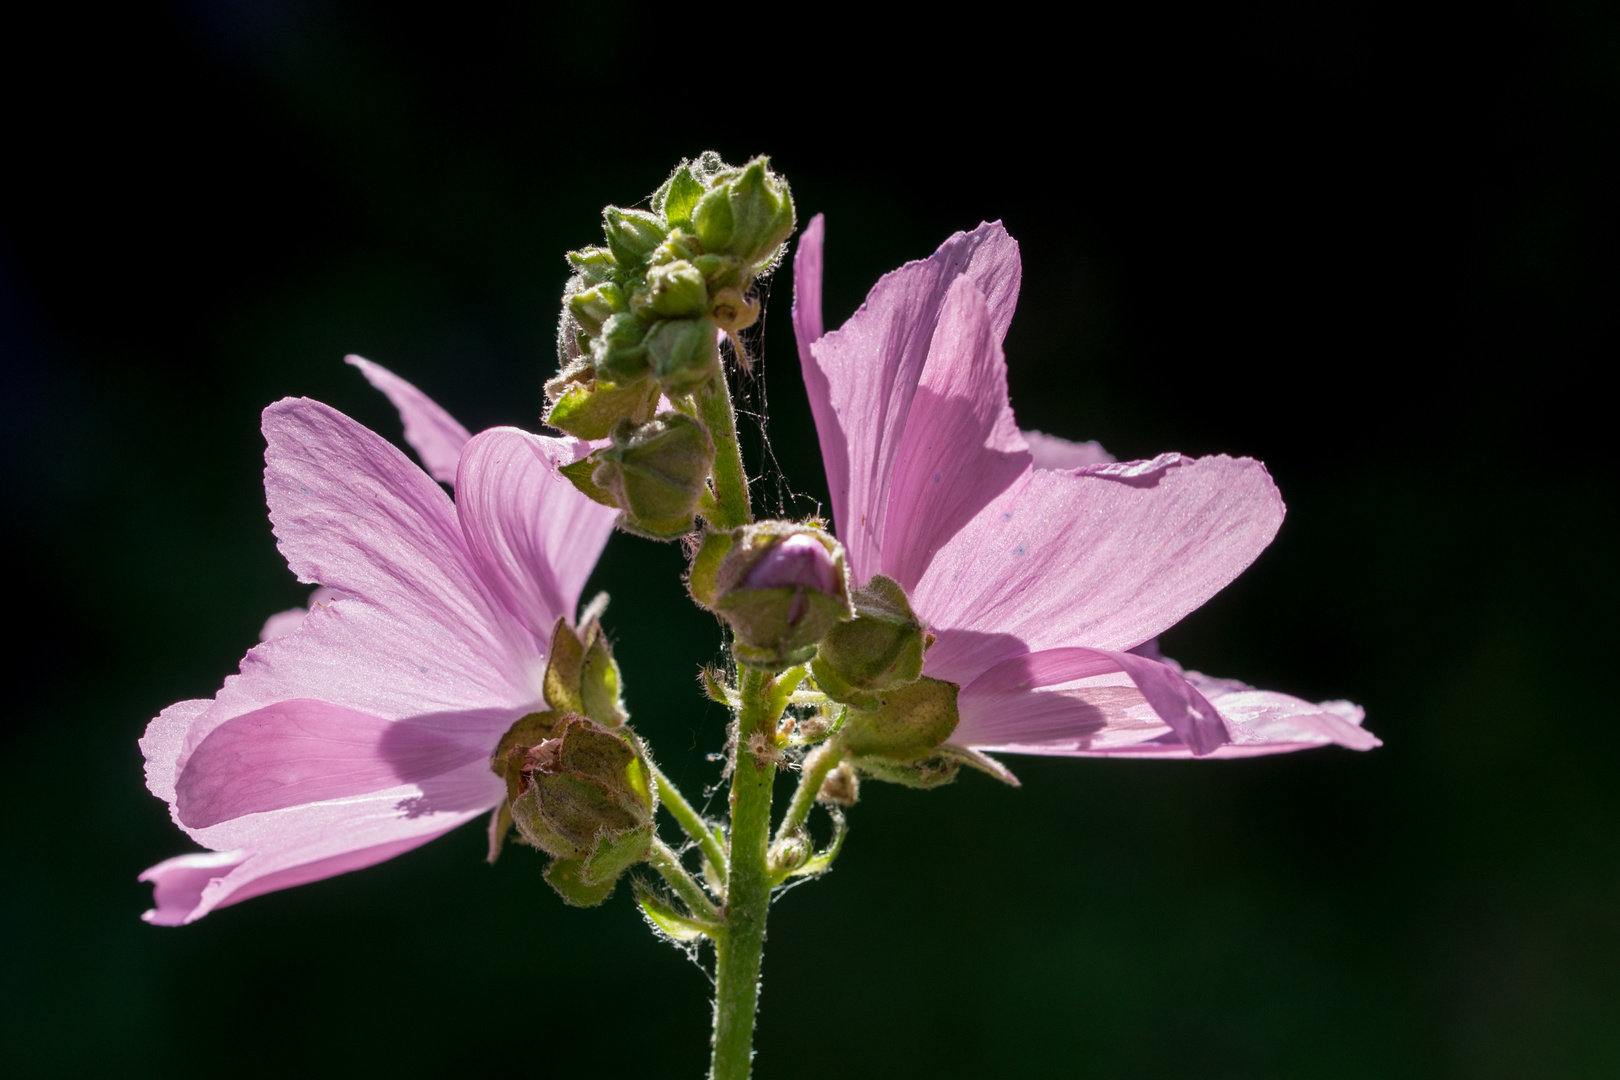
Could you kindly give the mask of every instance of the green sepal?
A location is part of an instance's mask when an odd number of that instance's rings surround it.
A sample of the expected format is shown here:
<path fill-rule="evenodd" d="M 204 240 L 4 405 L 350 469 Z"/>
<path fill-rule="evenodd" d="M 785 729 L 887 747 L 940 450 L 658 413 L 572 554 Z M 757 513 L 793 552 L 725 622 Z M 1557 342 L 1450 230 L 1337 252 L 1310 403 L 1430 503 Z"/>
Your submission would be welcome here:
<path fill-rule="evenodd" d="M 649 824 L 618 834 L 601 833 L 592 851 L 585 861 L 582 879 L 588 883 L 615 881 L 629 867 L 644 860 L 653 837 L 654 825 Z"/>
<path fill-rule="evenodd" d="M 568 465 L 558 467 L 558 472 L 565 476 L 580 492 L 597 503 L 617 508 L 611 494 L 598 486 L 590 479 L 598 462 L 588 456 Z"/>
<path fill-rule="evenodd" d="M 984 773 L 1014 788 L 1021 787 L 1021 782 L 1005 764 L 979 751 L 966 747 L 946 743 L 939 748 L 941 756 L 955 760 L 964 765 Z"/>
<path fill-rule="evenodd" d="M 647 346 L 648 328 L 632 312 L 610 314 L 602 324 L 600 333 L 589 340 L 590 354 L 598 382 L 619 385 L 631 385 L 642 379 L 651 369 Z"/>
<path fill-rule="evenodd" d="M 863 767 L 867 758 L 882 758 L 894 762 L 914 762 L 933 756 L 950 737 L 958 723 L 956 684 L 925 677 L 910 684 L 878 694 L 877 709 L 849 709 L 839 738 Z"/>
<path fill-rule="evenodd" d="M 654 210 L 663 216 L 672 227 L 690 228 L 693 211 L 704 192 L 704 185 L 695 177 L 689 163 L 683 162 L 653 196 L 652 202 Z"/>
<path fill-rule="evenodd" d="M 632 879 L 638 905 L 644 916 L 657 932 L 682 944 L 689 943 L 705 936 L 718 937 L 724 927 L 694 917 L 680 910 L 644 882 Z"/>
<path fill-rule="evenodd" d="M 882 758 L 857 758 L 855 764 L 860 773 L 873 779 L 919 789 L 929 789 L 955 782 L 961 765 L 956 759 L 940 756 L 904 763 Z"/>
<path fill-rule="evenodd" d="M 488 848 L 486 860 L 491 866 L 495 864 L 503 848 L 505 840 L 513 825 L 508 802 L 504 798 L 492 813 L 488 826 Z"/>
<path fill-rule="evenodd" d="M 706 609 L 712 610 L 716 599 L 717 577 L 724 559 L 736 544 L 740 534 L 740 529 L 725 531 L 705 531 L 686 575 L 687 588 L 694 601 Z"/>
<path fill-rule="evenodd" d="M 699 241 L 707 252 L 717 253 L 724 252 L 730 241 L 735 228 L 729 191 L 722 185 L 711 189 L 702 196 L 692 211 L 691 226 Z"/>
<path fill-rule="evenodd" d="M 603 210 L 603 226 L 608 248 L 621 268 L 644 264 L 652 253 L 664 240 L 669 230 L 667 222 L 658 215 L 644 211 L 610 206 Z"/>
<path fill-rule="evenodd" d="M 608 727 L 617 727 L 627 722 L 628 717 L 622 698 L 622 676 L 601 629 L 593 621 L 587 628 L 589 643 L 585 651 L 581 671 L 581 692 L 586 716 Z"/>
<path fill-rule="evenodd" d="M 735 690 L 727 687 L 719 671 L 712 667 L 705 666 L 700 669 L 699 680 L 705 694 L 710 700 L 729 708 L 735 705 L 737 695 Z"/>
<path fill-rule="evenodd" d="M 596 440 L 607 438 L 617 423 L 625 419 L 637 424 L 649 418 L 656 406 L 659 391 L 655 383 L 644 381 L 622 386 L 601 382 L 590 385 L 575 382 L 566 388 L 544 417 L 548 425 L 585 440 Z M 608 505 L 616 505 L 609 498 Z"/>
<path fill-rule="evenodd" d="M 584 656 L 584 648 L 579 638 L 564 618 L 559 618 L 554 626 L 543 685 L 544 698 L 554 710 L 583 714 L 587 713 L 581 689 L 581 672 Z"/>
<path fill-rule="evenodd" d="M 617 883 L 617 878 L 590 883 L 585 880 L 585 860 L 581 858 L 554 859 L 544 872 L 544 879 L 566 904 L 576 907 L 593 907 L 601 904 L 611 897 Z"/>

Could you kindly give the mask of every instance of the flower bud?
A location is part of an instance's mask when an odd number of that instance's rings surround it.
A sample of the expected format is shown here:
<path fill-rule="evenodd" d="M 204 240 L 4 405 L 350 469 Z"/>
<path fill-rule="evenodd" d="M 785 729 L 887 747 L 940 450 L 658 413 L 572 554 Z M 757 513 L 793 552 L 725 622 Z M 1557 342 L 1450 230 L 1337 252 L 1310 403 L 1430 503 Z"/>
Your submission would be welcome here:
<path fill-rule="evenodd" d="M 855 767 L 847 760 L 842 760 L 826 776 L 817 795 L 817 801 L 844 807 L 852 807 L 858 801 L 859 783 Z"/>
<path fill-rule="evenodd" d="M 917 762 L 934 755 L 949 738 L 958 723 L 956 684 L 925 677 L 906 685 L 876 694 L 876 706 L 871 709 L 850 708 L 837 738 L 864 769 L 868 758 L 897 763 Z"/>
<path fill-rule="evenodd" d="M 718 344 L 715 329 L 706 319 L 694 318 L 669 320 L 658 324 L 646 338 L 646 354 L 654 376 L 665 393 L 673 398 L 691 393 L 708 383 L 720 370 Z"/>
<path fill-rule="evenodd" d="M 652 253 L 665 239 L 669 231 L 668 224 L 658 215 L 638 210 L 609 206 L 603 210 L 604 227 L 608 248 L 621 269 L 644 264 Z"/>
<path fill-rule="evenodd" d="M 786 182 L 768 169 L 768 159 L 760 156 L 735 173 L 717 175 L 709 190 L 698 202 L 692 213 L 693 228 L 706 252 L 732 254 L 756 272 L 771 263 L 792 231 L 795 220 L 793 202 Z"/>
<path fill-rule="evenodd" d="M 647 329 L 631 313 L 614 313 L 603 322 L 599 336 L 594 336 L 590 342 L 591 357 L 598 380 L 617 385 L 628 385 L 642 379 L 650 371 L 646 345 Z"/>
<path fill-rule="evenodd" d="M 618 265 L 612 254 L 607 248 L 594 246 L 567 253 L 566 258 L 583 287 L 589 287 L 612 280 Z"/>
<path fill-rule="evenodd" d="M 614 314 L 629 312 L 628 302 L 621 288 L 611 280 L 591 287 L 572 292 L 567 297 L 568 308 L 579 327 L 587 335 L 594 338 L 602 333 L 605 321 Z M 578 285 L 584 286 L 584 282 L 579 280 Z"/>
<path fill-rule="evenodd" d="M 630 741 L 585 718 L 568 714 L 556 728 L 556 735 L 534 746 L 513 746 L 508 752 L 507 776 L 511 818 L 525 840 L 557 859 L 546 877 L 566 901 L 584 905 L 601 902 L 622 872 L 643 858 L 653 836 L 652 818 L 655 802 L 646 767 Z"/>
<path fill-rule="evenodd" d="M 767 853 L 767 868 L 772 877 L 778 879 L 784 877 L 803 866 L 809 859 L 812 853 L 812 847 L 808 837 L 801 832 L 795 832 L 772 843 Z"/>
<path fill-rule="evenodd" d="M 707 430 L 697 421 L 681 413 L 666 412 L 641 425 L 623 421 L 612 431 L 612 445 L 596 452 L 592 458 L 598 462 L 591 478 L 594 485 L 609 495 L 622 512 L 618 524 L 626 530 L 655 539 L 673 539 L 691 531 L 699 501 L 707 493 L 706 481 L 713 464 L 714 446 Z"/>
<path fill-rule="evenodd" d="M 708 302 L 708 293 L 704 275 L 693 263 L 682 258 L 651 268 L 646 276 L 651 308 L 659 316 L 674 319 L 695 318 L 704 315 Z"/>
<path fill-rule="evenodd" d="M 734 651 L 739 662 L 778 671 L 809 659 L 822 637 L 836 624 L 853 616 L 847 593 L 845 559 L 842 545 L 819 528 L 780 521 L 767 521 L 707 536 L 692 565 L 688 586 L 696 600 L 726 620 L 735 635 Z"/>
<path fill-rule="evenodd" d="M 899 583 L 883 575 L 877 575 L 851 595 L 856 618 L 833 628 L 822 642 L 811 672 L 822 691 L 835 700 L 874 708 L 877 703 L 876 693 L 896 689 L 914 681 L 921 676 L 925 641 L 921 622 L 916 618 Z"/>

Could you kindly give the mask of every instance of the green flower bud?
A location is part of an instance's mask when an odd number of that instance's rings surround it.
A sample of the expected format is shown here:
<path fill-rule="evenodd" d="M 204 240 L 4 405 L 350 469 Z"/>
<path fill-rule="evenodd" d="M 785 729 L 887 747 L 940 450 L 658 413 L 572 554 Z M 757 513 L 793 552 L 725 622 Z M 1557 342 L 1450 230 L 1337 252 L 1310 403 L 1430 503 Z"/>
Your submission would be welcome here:
<path fill-rule="evenodd" d="M 533 746 L 513 746 L 508 752 L 507 777 L 511 818 L 525 840 L 555 857 L 556 890 L 570 903 L 589 904 L 603 900 L 621 873 L 643 858 L 652 838 L 655 801 L 647 767 L 630 741 L 581 716 L 566 714 L 553 737 Z"/>
<path fill-rule="evenodd" d="M 735 636 L 734 653 L 740 662 L 774 671 L 809 660 L 819 642 L 832 627 L 854 615 L 847 593 L 847 572 L 842 545 L 820 528 L 781 521 L 766 521 L 706 536 L 694 560 L 687 584 L 696 600 L 728 622 Z"/>
<path fill-rule="evenodd" d="M 647 329 L 630 313 L 617 313 L 608 317 L 602 325 L 600 335 L 593 337 L 590 343 L 591 356 L 597 380 L 623 386 L 636 382 L 650 371 L 646 345 Z"/>
<path fill-rule="evenodd" d="M 576 271 L 576 277 L 585 288 L 613 280 L 617 270 L 617 263 L 610 251 L 603 247 L 589 247 L 577 251 L 569 252 L 566 257 L 570 265 Z"/>
<path fill-rule="evenodd" d="M 653 252 L 665 239 L 669 231 L 668 223 L 657 215 L 643 211 L 609 206 L 603 210 L 604 227 L 608 248 L 620 269 L 626 268 L 646 263 Z"/>
<path fill-rule="evenodd" d="M 654 376 L 667 395 L 673 398 L 694 392 L 709 382 L 720 370 L 718 343 L 714 327 L 705 319 L 678 319 L 659 323 L 646 337 L 646 354 Z"/>
<path fill-rule="evenodd" d="M 612 445 L 591 455 L 598 463 L 591 477 L 594 486 L 609 494 L 622 512 L 618 524 L 622 529 L 655 539 L 673 539 L 692 531 L 698 503 L 707 492 L 706 481 L 714 461 L 714 446 L 707 430 L 697 421 L 681 413 L 666 412 L 641 425 L 623 421 L 612 431 Z"/>
<path fill-rule="evenodd" d="M 609 281 L 569 294 L 567 298 L 568 309 L 580 328 L 587 336 L 596 337 L 602 333 L 604 322 L 614 314 L 629 312 L 629 306 L 623 291 L 616 283 Z"/>
<path fill-rule="evenodd" d="M 933 756 L 950 737 L 958 723 L 957 700 L 958 687 L 951 683 L 924 677 L 895 689 L 876 694 L 876 707 L 869 709 L 850 708 L 837 737 L 862 767 L 872 758 L 901 763 L 914 762 Z"/>
<path fill-rule="evenodd" d="M 718 254 L 701 254 L 691 259 L 692 263 L 703 275 L 711 294 L 723 289 L 735 287 L 740 290 L 743 279 L 743 264 L 734 256 Z"/>
<path fill-rule="evenodd" d="M 790 192 L 785 181 L 768 169 L 768 159 L 760 156 L 736 173 L 718 175 L 692 212 L 692 227 L 707 252 L 731 254 L 756 271 L 771 264 L 794 229 L 795 215 Z"/>
<path fill-rule="evenodd" d="M 705 312 L 708 304 L 708 293 L 704 276 L 692 262 L 681 259 L 653 267 L 646 276 L 651 309 L 662 317 L 676 319 L 701 317 Z"/>
<path fill-rule="evenodd" d="M 925 645 L 924 632 L 899 584 L 886 576 L 878 575 L 851 595 L 857 618 L 833 628 L 822 642 L 811 669 L 818 685 L 832 699 L 871 708 L 877 705 L 876 693 L 897 689 L 920 678 Z"/>

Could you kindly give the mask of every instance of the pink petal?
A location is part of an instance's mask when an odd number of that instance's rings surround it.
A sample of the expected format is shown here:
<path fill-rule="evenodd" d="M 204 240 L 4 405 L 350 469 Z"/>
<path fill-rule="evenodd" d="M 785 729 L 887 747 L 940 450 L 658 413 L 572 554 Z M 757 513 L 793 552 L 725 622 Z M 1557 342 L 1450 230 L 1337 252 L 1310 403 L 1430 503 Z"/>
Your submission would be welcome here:
<path fill-rule="evenodd" d="M 392 402 L 400 413 L 406 441 L 416 450 L 428 472 L 436 481 L 455 483 L 458 461 L 463 447 L 471 437 L 470 433 L 445 410 L 415 386 L 379 365 L 356 355 L 349 355 L 344 361 L 358 368 L 368 381 Z"/>
<path fill-rule="evenodd" d="M 577 440 L 548 439 L 512 428 L 497 428 L 480 433 L 464 449 L 457 484 L 457 507 L 466 542 L 481 575 L 508 609 L 545 643 L 559 618 L 574 619 L 581 591 L 613 528 L 616 510 L 588 499 L 556 469 L 575 460 Z"/>
<path fill-rule="evenodd" d="M 476 734 L 470 741 L 454 737 L 459 725 L 441 718 L 432 722 L 394 721 L 308 698 L 277 703 L 233 718 L 214 729 L 189 756 L 177 786 L 176 813 L 185 828 L 200 829 L 248 814 L 365 794 L 407 783 L 418 783 L 490 756 L 493 741 L 479 737 L 477 722 L 468 725 Z"/>
<path fill-rule="evenodd" d="M 866 581 L 881 564 L 877 542 L 896 457 L 947 291 L 958 276 L 967 275 L 986 298 L 993 336 L 999 342 L 1004 336 L 1015 305 L 1021 271 L 1016 244 L 997 223 L 952 236 L 927 260 L 910 263 L 881 278 L 863 305 L 845 325 L 813 342 L 805 340 L 821 321 L 810 316 L 810 278 L 816 277 L 818 298 L 821 232 L 812 222 L 795 265 L 807 282 L 803 314 L 795 319 L 805 377 L 826 465 L 837 534 L 845 544 L 856 580 Z"/>
<path fill-rule="evenodd" d="M 1068 756 L 1199 757 L 1123 672 L 1106 673 L 1103 664 L 1064 648 L 1003 662 L 962 690 L 959 700 L 962 718 L 952 740 L 979 750 Z M 1335 743 L 1361 751 L 1381 744 L 1361 727 L 1362 709 L 1347 702 L 1312 703 L 1277 692 L 1255 690 L 1234 680 L 1212 679 L 1197 672 L 1182 672 L 1172 659 L 1159 664 L 1136 658 L 1172 673 L 1179 673 L 1218 711 L 1230 740 L 1206 756 L 1224 758 L 1278 753 Z"/>
<path fill-rule="evenodd" d="M 965 685 L 997 661 L 1022 653 L 1069 646 L 1122 650 L 1146 641 L 1207 601 L 1251 563 L 1276 534 L 1284 506 L 1263 466 L 1251 460 L 1220 456 L 1192 459 L 1169 453 L 1151 461 L 1100 465 L 1069 472 L 1031 471 L 977 515 L 935 557 L 912 594 L 913 607 L 939 638 L 927 655 L 926 674 Z"/>
<path fill-rule="evenodd" d="M 249 853 L 241 851 L 203 852 L 175 857 L 155 865 L 142 873 L 137 880 L 154 884 L 154 908 L 141 915 L 145 921 L 158 925 L 175 926 L 184 924 L 201 902 L 203 893 L 212 881 L 221 878 L 246 861 Z"/>
<path fill-rule="evenodd" d="M 299 607 L 272 614 L 266 621 L 260 631 L 259 640 L 263 642 L 286 636 L 297 630 L 309 612 L 309 608 Z"/>
<path fill-rule="evenodd" d="M 933 340 L 900 440 L 876 544 L 882 555 L 882 571 L 908 589 L 913 589 L 937 551 L 974 516 L 1029 468 L 1031 459 L 1014 420 L 1008 399 L 1005 362 L 985 298 L 966 275 L 953 281 L 941 306 Z"/>
<path fill-rule="evenodd" d="M 1033 430 L 1022 432 L 1033 458 L 1033 464 L 1036 469 L 1049 470 L 1067 470 L 1099 464 L 1111 463 L 1117 460 L 1096 441 L 1074 442 Z"/>
<path fill-rule="evenodd" d="M 1020 655 L 996 664 L 962 689 L 959 698 L 961 721 L 951 741 L 972 746 L 1038 741 L 1058 737 L 1073 742 L 1082 736 L 1094 736 L 1113 723 L 1138 729 L 1146 718 L 1138 705 L 1145 701 L 1158 721 L 1169 728 L 1181 746 L 1202 757 L 1231 740 L 1216 708 L 1174 667 L 1128 653 L 1071 647 Z M 1065 694 L 1032 692 L 1040 687 L 1084 683 Z M 1133 694 L 1118 679 L 1097 679 L 1119 671 L 1129 680 Z"/>
<path fill-rule="evenodd" d="M 337 589 L 351 598 L 310 612 L 296 633 L 257 646 L 243 661 L 241 675 L 229 678 L 211 706 L 186 735 L 188 751 L 229 718 L 293 699 L 313 699 L 394 720 L 439 714 L 463 717 L 491 747 L 513 720 L 541 704 L 546 643 L 518 622 L 478 577 L 452 506 L 444 491 L 392 445 L 329 407 L 306 400 L 284 400 L 265 411 L 267 497 L 280 548 L 298 577 Z"/>
<path fill-rule="evenodd" d="M 267 619 L 260 633 L 261 642 L 285 636 L 298 629 L 310 611 L 332 604 L 347 597 L 338 591 L 322 586 L 312 591 L 306 607 L 290 609 L 273 615 Z"/>

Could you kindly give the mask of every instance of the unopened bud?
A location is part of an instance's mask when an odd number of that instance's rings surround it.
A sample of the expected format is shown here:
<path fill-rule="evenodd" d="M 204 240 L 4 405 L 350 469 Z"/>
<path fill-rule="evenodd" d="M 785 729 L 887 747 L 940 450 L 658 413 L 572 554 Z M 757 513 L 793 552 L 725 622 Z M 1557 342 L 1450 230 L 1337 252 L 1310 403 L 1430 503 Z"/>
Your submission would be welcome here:
<path fill-rule="evenodd" d="M 673 319 L 695 318 L 704 315 L 708 302 L 708 293 L 704 275 L 692 262 L 681 259 L 651 268 L 646 276 L 651 308 L 660 316 Z"/>
<path fill-rule="evenodd" d="M 756 272 L 770 263 L 793 230 L 795 220 L 792 199 L 786 182 L 768 169 L 768 159 L 761 157 L 731 175 L 722 173 L 698 202 L 692 214 L 693 228 L 706 252 L 732 254 Z"/>
<path fill-rule="evenodd" d="M 589 287 L 612 280 L 618 265 L 612 254 L 607 248 L 594 246 L 567 253 L 566 258 L 584 287 Z"/>
<path fill-rule="evenodd" d="M 628 302 L 621 288 L 616 284 L 610 281 L 573 292 L 567 296 L 568 308 L 582 331 L 592 338 L 601 334 L 606 320 L 616 313 L 628 312 Z"/>
<path fill-rule="evenodd" d="M 514 746 L 507 754 L 511 818 L 525 840 L 556 858 L 557 889 L 569 903 L 600 903 L 622 872 L 643 858 L 652 838 L 652 817 L 655 804 L 646 768 L 630 741 L 581 716 L 566 716 L 553 737 L 533 746 Z"/>
<path fill-rule="evenodd" d="M 599 336 L 593 337 L 590 343 L 591 356 L 598 380 L 622 386 L 636 382 L 646 375 L 650 367 L 646 348 L 647 329 L 631 313 L 614 313 L 603 322 Z"/>
<path fill-rule="evenodd" d="M 667 320 L 659 324 L 646 338 L 646 354 L 653 374 L 665 393 L 673 398 L 691 393 L 708 383 L 720 370 L 717 338 L 714 327 L 703 318 Z"/>
<path fill-rule="evenodd" d="M 853 806 L 858 800 L 859 785 L 855 767 L 847 760 L 842 760 L 826 776 L 817 795 L 817 801 L 833 804 L 847 808 Z"/>
<path fill-rule="evenodd" d="M 612 432 L 612 445 L 592 455 L 598 463 L 591 478 L 595 486 L 608 493 L 621 512 L 619 527 L 655 539 L 672 539 L 691 532 L 700 498 L 706 493 L 706 480 L 713 465 L 714 447 L 708 432 L 699 422 L 681 413 L 666 412 L 643 424 L 620 423 Z"/>
<path fill-rule="evenodd" d="M 774 878 L 784 876 L 806 864 L 812 852 L 810 840 L 802 833 L 796 832 L 773 843 L 768 851 L 767 860 L 768 869 Z"/>
<path fill-rule="evenodd" d="M 899 583 L 883 575 L 877 575 L 851 595 L 857 618 L 834 627 L 822 642 L 811 669 L 819 687 L 833 699 L 869 707 L 877 705 L 876 692 L 896 689 L 918 679 L 922 672 L 925 634 Z"/>
<path fill-rule="evenodd" d="M 604 209 L 603 216 L 608 248 L 621 269 L 645 263 L 654 250 L 664 241 L 669 231 L 668 224 L 658 215 L 638 210 L 610 206 Z"/>
<path fill-rule="evenodd" d="M 845 558 L 841 544 L 820 528 L 779 521 L 767 521 L 707 537 L 694 562 L 688 583 L 696 599 L 726 620 L 736 637 L 734 651 L 739 662 L 778 671 L 808 659 L 827 630 L 853 615 L 847 594 Z"/>

